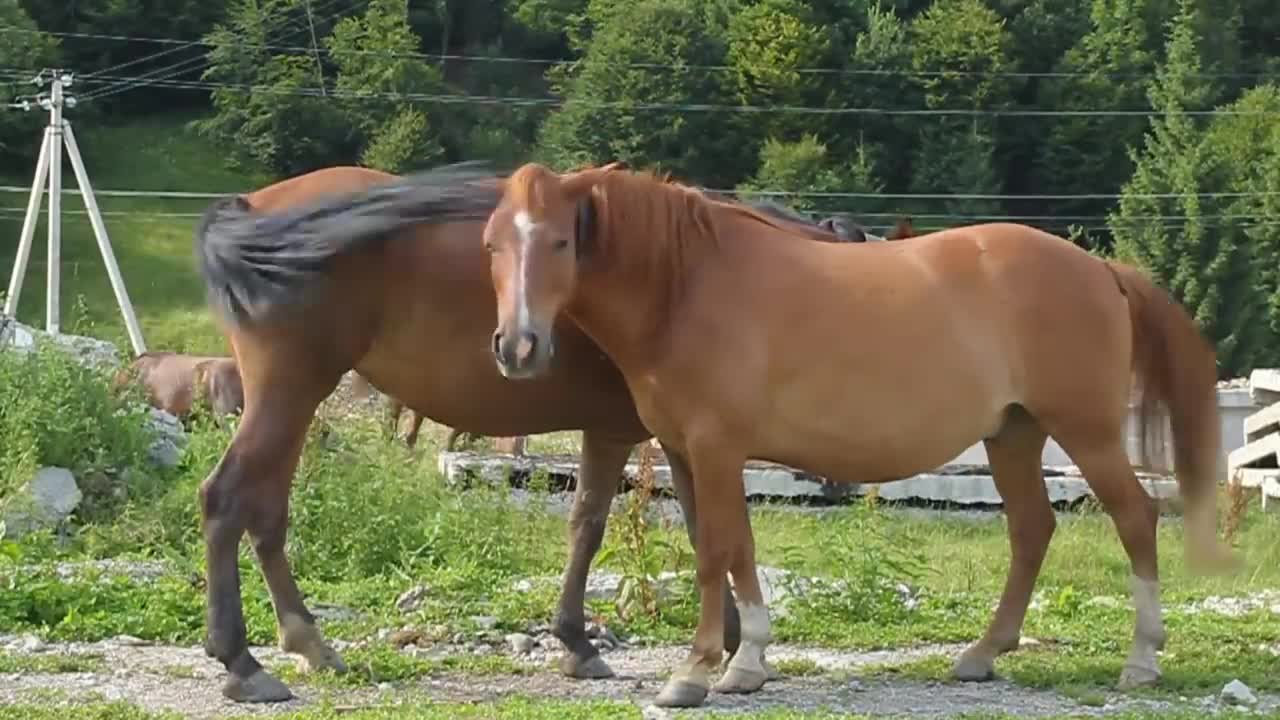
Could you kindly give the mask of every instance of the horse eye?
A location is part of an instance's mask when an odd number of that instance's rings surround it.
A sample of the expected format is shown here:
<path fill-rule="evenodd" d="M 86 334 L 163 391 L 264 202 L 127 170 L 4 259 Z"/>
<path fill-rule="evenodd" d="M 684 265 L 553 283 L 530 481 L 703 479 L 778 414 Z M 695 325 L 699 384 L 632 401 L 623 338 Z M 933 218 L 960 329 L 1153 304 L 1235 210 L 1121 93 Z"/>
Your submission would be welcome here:
<path fill-rule="evenodd" d="M 490 241 L 484 241 L 484 247 L 487 253 L 492 254 L 495 252 L 495 246 Z"/>

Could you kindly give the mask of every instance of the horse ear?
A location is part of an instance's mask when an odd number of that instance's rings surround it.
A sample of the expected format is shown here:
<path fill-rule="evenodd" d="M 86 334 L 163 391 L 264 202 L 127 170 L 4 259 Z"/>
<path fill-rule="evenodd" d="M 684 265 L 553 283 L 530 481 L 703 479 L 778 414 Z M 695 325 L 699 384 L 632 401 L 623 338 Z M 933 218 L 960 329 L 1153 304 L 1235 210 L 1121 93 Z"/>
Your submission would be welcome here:
<path fill-rule="evenodd" d="M 589 168 L 561 176 L 561 191 L 572 201 L 576 201 L 588 195 L 593 188 L 610 172 L 627 169 L 626 163 L 622 161 L 616 161 L 594 168 Z"/>
<path fill-rule="evenodd" d="M 580 260 L 586 257 L 594 245 L 595 232 L 597 225 L 597 217 L 595 203 L 592 195 L 589 193 L 578 201 L 575 223 L 575 256 Z"/>

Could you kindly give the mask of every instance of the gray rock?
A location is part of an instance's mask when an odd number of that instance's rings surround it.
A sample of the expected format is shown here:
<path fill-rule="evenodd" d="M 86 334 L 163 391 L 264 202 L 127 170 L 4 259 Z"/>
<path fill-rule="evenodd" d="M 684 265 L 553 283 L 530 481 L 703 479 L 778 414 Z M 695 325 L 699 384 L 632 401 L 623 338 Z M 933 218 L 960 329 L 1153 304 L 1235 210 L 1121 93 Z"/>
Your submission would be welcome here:
<path fill-rule="evenodd" d="M 83 497 L 72 473 L 65 468 L 45 467 L 38 470 L 34 478 L 4 503 L 3 520 L 8 535 L 15 537 L 35 531 L 54 527 L 66 519 L 77 508 Z"/>
<path fill-rule="evenodd" d="M 16 650 L 21 653 L 31 654 L 36 653 L 45 652 L 48 648 L 47 644 L 43 642 L 40 638 L 34 635 L 24 635 L 16 645 Z"/>
<path fill-rule="evenodd" d="M 180 420 L 166 411 L 155 408 L 149 408 L 149 426 L 155 434 L 155 439 L 148 450 L 148 458 L 154 464 L 160 467 L 170 468 L 178 465 L 181 460 L 182 450 L 187 441 L 185 431 Z"/>
<path fill-rule="evenodd" d="M 506 635 L 505 639 L 512 652 L 518 655 L 526 655 L 532 652 L 536 644 L 534 638 L 526 634 L 520 633 L 514 633 Z"/>
<path fill-rule="evenodd" d="M 1230 704 L 1235 705 L 1254 706 L 1258 701 L 1257 697 L 1249 687 L 1239 680 L 1235 679 L 1225 685 L 1221 693 L 1222 699 Z"/>
<path fill-rule="evenodd" d="M 108 370 L 120 367 L 122 363 L 120 351 L 113 343 L 89 337 L 65 334 L 51 335 L 44 331 L 26 325 L 8 317 L 3 317 L 0 321 L 0 346 L 7 346 L 20 352 L 32 352 L 39 342 L 48 342 L 59 349 L 67 352 L 84 366 L 100 370 Z"/>
<path fill-rule="evenodd" d="M 642 720 L 671 720 L 676 717 L 673 711 L 653 705 L 646 705 L 642 710 Z"/>
<path fill-rule="evenodd" d="M 474 624 L 483 631 L 490 631 L 497 627 L 498 621 L 497 617 L 489 616 L 476 616 L 471 619 Z"/>
<path fill-rule="evenodd" d="M 417 585 L 402 593 L 396 600 L 396 607 L 403 613 L 409 613 L 418 609 L 430 593 L 430 588 L 424 585 Z"/>
<path fill-rule="evenodd" d="M 343 606 L 316 603 L 311 608 L 312 614 L 318 619 L 328 621 L 345 621 L 358 619 L 361 615 L 357 611 Z"/>
<path fill-rule="evenodd" d="M 151 643 L 136 637 L 128 635 L 119 635 L 108 640 L 107 643 L 111 645 L 123 647 L 142 647 L 149 646 Z"/>

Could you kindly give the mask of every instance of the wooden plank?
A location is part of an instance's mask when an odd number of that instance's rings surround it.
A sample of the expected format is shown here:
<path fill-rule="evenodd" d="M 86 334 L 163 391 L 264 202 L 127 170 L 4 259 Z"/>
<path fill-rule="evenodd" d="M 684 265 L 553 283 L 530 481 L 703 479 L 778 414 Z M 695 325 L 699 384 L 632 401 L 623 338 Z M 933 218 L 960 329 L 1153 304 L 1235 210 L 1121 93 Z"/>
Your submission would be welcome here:
<path fill-rule="evenodd" d="M 1276 458 L 1277 452 L 1280 448 L 1280 435 L 1272 434 L 1238 448 L 1230 452 L 1228 456 L 1228 468 L 1232 471 L 1242 468 L 1259 468 L 1276 467 Z"/>
<path fill-rule="evenodd" d="M 1268 434 L 1280 432 L 1280 404 L 1275 404 L 1247 417 L 1244 422 L 1245 443 L 1253 442 Z"/>

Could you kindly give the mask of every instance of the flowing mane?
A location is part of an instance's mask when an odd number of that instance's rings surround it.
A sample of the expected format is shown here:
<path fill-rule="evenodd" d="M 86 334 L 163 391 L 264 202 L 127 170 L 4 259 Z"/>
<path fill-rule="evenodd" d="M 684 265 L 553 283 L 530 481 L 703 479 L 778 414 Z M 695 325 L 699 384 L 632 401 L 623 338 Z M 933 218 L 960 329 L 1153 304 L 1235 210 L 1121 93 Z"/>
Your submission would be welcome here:
<path fill-rule="evenodd" d="M 649 171 L 628 170 L 611 172 L 605 175 L 597 187 L 597 208 L 610 232 L 596 237 L 591 241 L 607 253 L 613 250 L 604 246 L 620 243 L 650 247 L 655 258 L 665 255 L 663 244 L 677 243 L 672 256 L 683 258 L 700 248 L 717 247 L 724 235 L 719 231 L 717 214 L 728 212 L 787 234 L 824 242 L 841 242 L 838 235 L 812 223 L 778 217 L 740 202 L 712 198 L 700 189 Z"/>

